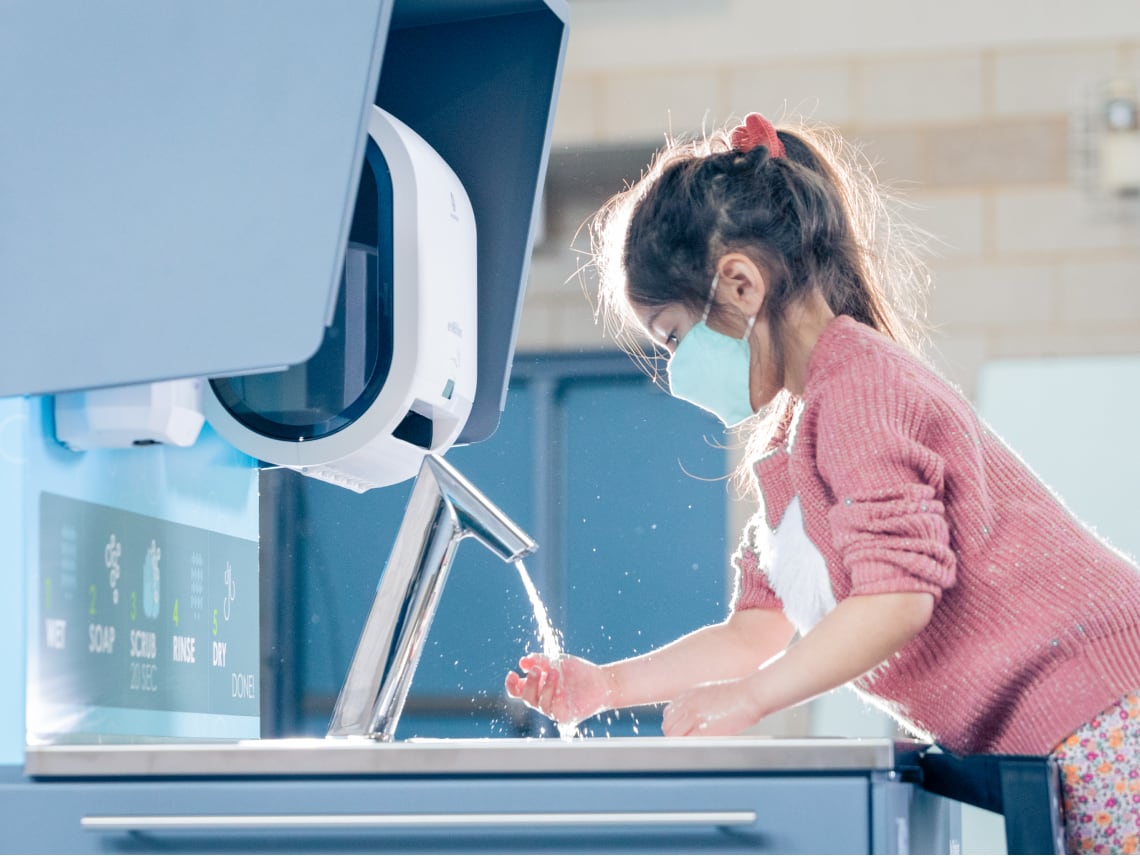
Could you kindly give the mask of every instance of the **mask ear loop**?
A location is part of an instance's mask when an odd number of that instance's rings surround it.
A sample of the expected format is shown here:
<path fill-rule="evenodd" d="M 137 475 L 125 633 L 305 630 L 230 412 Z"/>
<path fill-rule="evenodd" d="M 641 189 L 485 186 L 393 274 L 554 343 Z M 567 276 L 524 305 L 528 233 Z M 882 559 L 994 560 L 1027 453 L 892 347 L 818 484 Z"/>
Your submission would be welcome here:
<path fill-rule="evenodd" d="M 707 322 L 714 301 L 715 293 L 719 283 L 719 270 L 714 276 L 708 300 L 701 318 L 702 323 Z M 758 312 L 748 320 L 742 339 L 747 341 L 760 313 Z"/>
<path fill-rule="evenodd" d="M 709 295 L 701 319 L 702 323 L 707 322 L 710 314 L 719 280 L 719 270 L 714 275 Z"/>

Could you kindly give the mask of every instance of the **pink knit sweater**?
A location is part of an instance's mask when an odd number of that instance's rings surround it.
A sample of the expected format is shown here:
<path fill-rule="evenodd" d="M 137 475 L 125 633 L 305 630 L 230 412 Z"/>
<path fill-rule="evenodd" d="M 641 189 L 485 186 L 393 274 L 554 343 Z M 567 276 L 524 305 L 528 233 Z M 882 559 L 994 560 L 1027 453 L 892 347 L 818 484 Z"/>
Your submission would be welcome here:
<path fill-rule="evenodd" d="M 803 397 L 803 408 L 790 445 L 770 452 L 755 465 L 768 527 L 776 527 L 794 496 L 799 496 L 806 535 L 823 556 L 836 602 L 853 595 L 913 591 L 933 593 L 936 604 L 930 624 L 897 654 L 854 682 L 854 687 L 917 733 L 957 753 L 1047 754 L 1070 733 L 1129 691 L 1140 689 L 1140 571 L 1084 527 L 995 434 L 983 425 L 963 397 L 911 354 L 868 327 L 842 315 L 829 324 L 812 352 Z M 765 554 L 746 539 L 735 559 L 739 575 L 735 609 L 783 607 L 756 557 Z"/>

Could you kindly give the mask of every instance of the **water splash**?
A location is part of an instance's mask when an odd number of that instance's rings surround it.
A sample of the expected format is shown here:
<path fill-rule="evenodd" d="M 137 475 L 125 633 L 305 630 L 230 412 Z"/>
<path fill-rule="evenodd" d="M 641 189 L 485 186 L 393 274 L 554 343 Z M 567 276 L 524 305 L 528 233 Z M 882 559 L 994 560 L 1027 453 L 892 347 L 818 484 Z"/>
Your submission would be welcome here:
<path fill-rule="evenodd" d="M 542 647 L 542 653 L 553 662 L 557 662 L 563 654 L 561 636 L 554 628 L 544 604 L 523 562 L 520 558 L 514 563 L 518 571 L 532 608 L 537 626 L 537 635 Z M 556 723 L 560 737 L 564 740 L 569 740 L 580 735 L 577 723 L 565 723 Z M 545 734 L 545 729 L 540 729 L 540 736 Z"/>

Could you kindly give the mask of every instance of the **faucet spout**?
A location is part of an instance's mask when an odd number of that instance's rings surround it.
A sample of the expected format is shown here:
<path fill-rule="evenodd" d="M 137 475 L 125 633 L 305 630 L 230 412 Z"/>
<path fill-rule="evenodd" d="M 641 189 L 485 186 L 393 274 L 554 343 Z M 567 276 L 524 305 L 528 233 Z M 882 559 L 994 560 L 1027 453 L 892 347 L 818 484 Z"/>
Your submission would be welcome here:
<path fill-rule="evenodd" d="M 463 536 L 473 536 L 506 562 L 511 563 L 532 553 L 538 548 L 536 543 L 454 469 L 435 456 L 429 456 L 426 460 L 426 466 L 430 468 L 444 500 L 449 503 L 457 519 L 456 524 Z"/>
<path fill-rule="evenodd" d="M 436 455 L 427 455 L 422 464 L 391 553 L 333 713 L 327 736 L 364 736 L 383 741 L 391 740 L 400 717 L 458 542 L 472 536 L 509 564 L 537 550 L 537 544 L 456 470 Z"/>

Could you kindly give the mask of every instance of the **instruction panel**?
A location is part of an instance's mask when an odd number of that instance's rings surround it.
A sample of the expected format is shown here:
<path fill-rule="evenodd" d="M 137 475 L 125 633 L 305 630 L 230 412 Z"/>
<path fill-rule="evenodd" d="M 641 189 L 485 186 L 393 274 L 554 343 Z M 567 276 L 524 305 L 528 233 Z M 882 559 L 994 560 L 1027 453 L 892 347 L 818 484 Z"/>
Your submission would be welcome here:
<path fill-rule="evenodd" d="M 252 541 L 44 492 L 40 500 L 40 546 L 35 635 L 29 688 L 48 719 L 71 716 L 80 732 L 211 738 L 246 737 L 259 716 L 258 544 Z M 29 729 L 59 733 L 60 723 L 29 722 Z"/>

